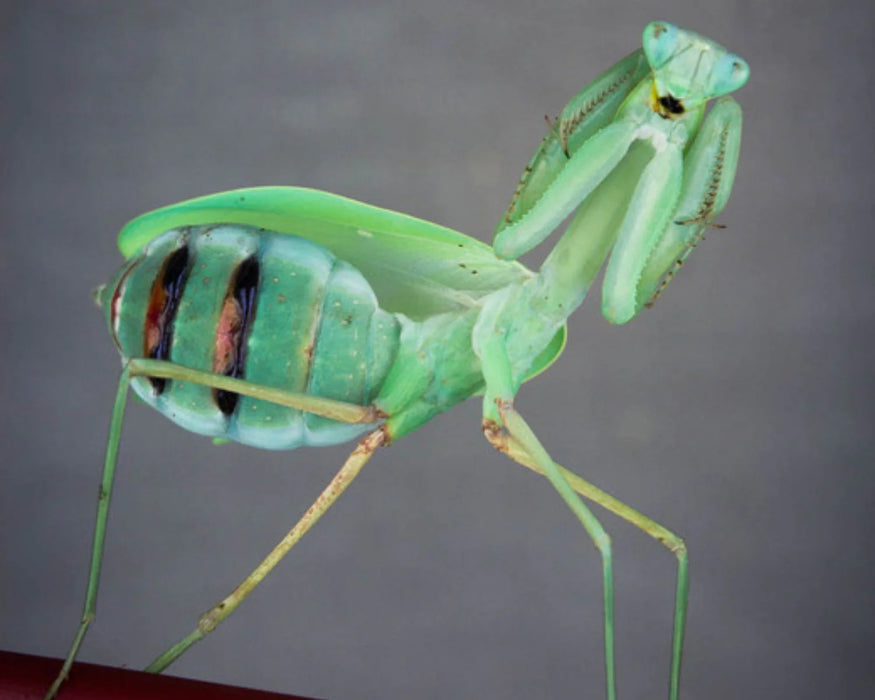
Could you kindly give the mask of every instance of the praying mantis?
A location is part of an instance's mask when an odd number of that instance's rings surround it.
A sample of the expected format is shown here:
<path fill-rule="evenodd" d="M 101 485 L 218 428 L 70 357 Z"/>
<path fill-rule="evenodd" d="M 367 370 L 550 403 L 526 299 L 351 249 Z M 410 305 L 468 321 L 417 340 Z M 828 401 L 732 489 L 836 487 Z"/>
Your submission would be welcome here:
<path fill-rule="evenodd" d="M 157 657 L 146 669 L 160 673 L 233 611 L 347 488 L 378 448 L 411 433 L 436 415 L 473 396 L 482 396 L 484 437 L 500 452 L 545 477 L 583 526 L 601 558 L 606 696 L 615 699 L 613 553 L 610 538 L 583 498 L 632 523 L 670 550 L 678 560 L 669 684 L 669 699 L 678 699 L 688 588 L 688 555 L 682 538 L 556 463 L 516 407 L 514 399 L 521 385 L 547 368 L 565 348 L 565 320 L 581 304 L 603 263 L 602 312 L 611 323 L 625 324 L 654 302 L 727 203 L 735 175 L 741 135 L 741 108 L 728 94 L 743 86 L 749 75 L 747 63 L 711 40 L 663 21 L 646 26 L 641 46 L 575 95 L 554 122 L 525 170 L 495 234 L 493 247 L 443 226 L 324 192 L 296 187 L 250 188 L 200 197 L 146 213 L 123 227 L 118 242 L 126 263 L 97 295 L 123 366 L 111 417 L 84 612 L 67 658 L 46 698 L 55 697 L 69 672 L 95 612 L 106 524 L 128 389 L 182 427 L 201 434 L 268 449 L 331 445 L 358 438 L 357 445 L 318 498 L 254 571 L 224 599 L 202 616 L 189 634 Z M 537 272 L 515 260 L 541 243 L 573 212 L 571 220 Z"/>

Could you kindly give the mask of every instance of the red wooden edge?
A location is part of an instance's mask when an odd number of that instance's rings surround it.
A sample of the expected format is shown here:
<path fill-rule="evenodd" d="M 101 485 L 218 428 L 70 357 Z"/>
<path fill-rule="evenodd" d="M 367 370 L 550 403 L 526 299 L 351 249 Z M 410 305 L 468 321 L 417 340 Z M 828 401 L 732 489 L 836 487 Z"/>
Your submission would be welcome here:
<path fill-rule="evenodd" d="M 70 677 L 61 689 L 58 700 L 189 700 L 193 698 L 207 700 L 314 700 L 309 698 L 168 676 L 78 662 L 73 665 Z M 0 700 L 40 700 L 51 685 L 63 662 L 59 659 L 0 651 Z"/>

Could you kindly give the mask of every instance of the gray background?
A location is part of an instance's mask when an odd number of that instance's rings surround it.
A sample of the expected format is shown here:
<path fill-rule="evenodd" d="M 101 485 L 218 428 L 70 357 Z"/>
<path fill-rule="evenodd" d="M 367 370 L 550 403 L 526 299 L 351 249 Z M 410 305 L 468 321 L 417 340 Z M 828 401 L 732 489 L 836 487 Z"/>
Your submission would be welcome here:
<path fill-rule="evenodd" d="M 2 181 L 0 185 L 0 413 L 3 453 L 0 546 L 0 647 L 54 656 L 64 653 L 80 613 L 96 489 L 119 360 L 88 294 L 120 263 L 113 236 L 125 221 L 142 211 L 192 196 L 245 185 L 296 184 L 322 188 L 440 222 L 487 240 L 551 114 L 584 84 L 636 45 L 646 21 L 664 18 L 714 37 L 750 61 L 753 79 L 738 95 L 746 117 L 739 176 L 722 221 L 653 311 L 623 329 L 608 326 L 591 299 L 570 323 L 570 347 L 554 368 L 522 391 L 517 402 L 556 458 L 688 538 L 693 579 L 683 685 L 685 698 L 859 698 L 872 688 L 873 672 L 872 228 L 872 18 L 867 2 L 606 2 L 4 3 L 2 11 Z M 350 491 L 234 617 L 171 669 L 181 675 L 333 698 L 410 697 L 601 697 L 603 685 L 598 559 L 580 528 L 547 484 L 494 452 L 479 435 L 479 403 L 471 400 L 378 455 Z M 210 444 L 135 403 L 125 428 L 98 615 L 80 658 L 137 668 L 191 629 L 197 615 L 229 591 L 307 506 L 349 451 L 347 446 L 282 454 Z M 606 513 L 616 547 L 618 684 L 623 698 L 662 697 L 666 679 L 675 560 L 649 539 Z"/>

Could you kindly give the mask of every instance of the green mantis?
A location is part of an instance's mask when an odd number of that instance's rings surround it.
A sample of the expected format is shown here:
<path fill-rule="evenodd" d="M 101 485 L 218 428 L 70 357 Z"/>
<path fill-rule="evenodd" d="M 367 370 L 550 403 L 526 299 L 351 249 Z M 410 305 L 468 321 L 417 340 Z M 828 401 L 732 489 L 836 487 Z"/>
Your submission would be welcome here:
<path fill-rule="evenodd" d="M 483 396 L 483 433 L 490 443 L 513 460 L 545 476 L 583 526 L 601 556 L 606 695 L 615 699 L 613 570 L 611 540 L 581 495 L 634 524 L 672 551 L 679 560 L 668 697 L 678 698 L 688 584 L 688 559 L 683 539 L 556 463 L 514 405 L 519 386 L 547 368 L 564 348 L 566 319 L 581 304 L 600 267 L 607 258 L 601 309 L 610 322 L 625 324 L 653 302 L 727 203 L 734 178 L 741 135 L 741 109 L 727 94 L 742 86 L 748 77 L 747 64 L 712 41 L 664 22 L 653 22 L 644 29 L 643 46 L 603 74 L 568 103 L 532 158 L 496 231 L 494 249 L 470 237 L 426 221 L 315 190 L 286 187 L 245 189 L 197 198 L 141 215 L 122 229 L 118 242 L 126 263 L 98 296 L 124 364 L 111 418 L 85 608 L 68 657 L 47 697 L 55 695 L 66 677 L 94 615 L 109 503 L 128 389 L 187 430 L 269 449 L 335 444 L 359 437 L 356 447 L 319 497 L 258 567 L 234 591 L 200 618 L 191 632 L 156 658 L 147 669 L 159 673 L 223 621 L 336 500 L 379 448 L 410 433 L 441 412 L 473 396 Z M 575 215 L 537 273 L 514 260 L 546 239 L 572 211 Z M 706 116 L 707 102 L 719 98 Z"/>

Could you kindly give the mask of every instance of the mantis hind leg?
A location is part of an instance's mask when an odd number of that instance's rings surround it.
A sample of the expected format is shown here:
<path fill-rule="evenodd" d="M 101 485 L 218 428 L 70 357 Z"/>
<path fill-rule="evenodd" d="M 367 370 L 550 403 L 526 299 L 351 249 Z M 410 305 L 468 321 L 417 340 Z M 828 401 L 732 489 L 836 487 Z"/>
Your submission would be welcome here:
<path fill-rule="evenodd" d="M 99 490 L 97 512 L 88 582 L 82 617 L 69 651 L 58 675 L 45 696 L 45 700 L 49 700 L 54 697 L 61 685 L 66 679 L 86 633 L 96 614 L 96 602 L 111 492 L 113 483 L 121 431 L 131 375 L 130 367 L 126 366 L 122 371 L 113 407 L 102 476 Z"/>
<path fill-rule="evenodd" d="M 133 359 L 126 364 L 121 374 L 113 406 L 99 495 L 87 589 L 81 620 L 61 669 L 45 696 L 45 700 L 53 698 L 67 677 L 88 629 L 96 614 L 96 604 L 110 500 L 129 386 L 132 378 L 146 376 L 189 381 L 266 400 L 349 423 L 376 423 L 387 417 L 373 407 L 356 405 L 287 391 L 251 383 L 244 380 L 193 370 L 165 361 Z M 305 532 L 331 504 L 356 474 L 379 444 L 383 444 L 385 437 L 380 427 L 365 437 L 317 501 L 302 519 L 311 516 Z M 334 495 L 314 517 L 310 514 L 319 504 L 324 502 L 326 494 L 332 487 Z M 182 653 L 183 649 L 172 658 Z"/>
<path fill-rule="evenodd" d="M 353 480 L 378 447 L 386 443 L 388 435 L 382 426 L 364 437 L 323 491 L 294 526 L 255 569 L 226 597 L 201 617 L 193 631 L 154 660 L 145 670 L 160 673 L 195 643 L 211 632 L 239 606 L 242 602 L 328 509 Z"/>
<path fill-rule="evenodd" d="M 688 554 L 684 540 L 663 526 L 644 515 L 560 465 L 554 463 L 563 478 L 575 492 L 598 504 L 641 530 L 664 546 L 676 556 L 678 563 L 675 599 L 669 691 L 669 700 L 677 700 L 678 696 L 688 599 L 689 577 Z M 542 475 L 546 475 L 543 468 L 515 436 L 505 432 L 496 422 L 486 419 L 483 427 L 484 435 L 492 445 L 518 463 Z"/>

